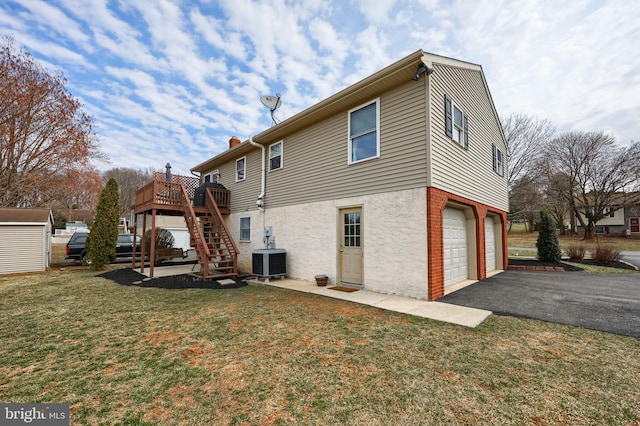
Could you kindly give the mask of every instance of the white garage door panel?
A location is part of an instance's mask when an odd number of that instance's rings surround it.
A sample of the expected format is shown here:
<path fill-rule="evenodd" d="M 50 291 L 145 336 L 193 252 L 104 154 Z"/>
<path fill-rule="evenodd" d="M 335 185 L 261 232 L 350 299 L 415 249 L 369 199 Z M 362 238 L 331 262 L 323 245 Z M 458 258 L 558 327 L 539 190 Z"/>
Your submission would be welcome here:
<path fill-rule="evenodd" d="M 495 235 L 495 225 L 492 218 L 487 217 L 485 220 L 485 245 L 486 267 L 486 272 L 490 272 L 496 270 L 496 258 Z"/>
<path fill-rule="evenodd" d="M 450 208 L 446 208 L 444 212 L 443 223 L 444 253 L 444 262 L 445 286 L 455 284 L 468 278 L 467 242 L 466 219 L 464 212 L 460 210 Z"/>

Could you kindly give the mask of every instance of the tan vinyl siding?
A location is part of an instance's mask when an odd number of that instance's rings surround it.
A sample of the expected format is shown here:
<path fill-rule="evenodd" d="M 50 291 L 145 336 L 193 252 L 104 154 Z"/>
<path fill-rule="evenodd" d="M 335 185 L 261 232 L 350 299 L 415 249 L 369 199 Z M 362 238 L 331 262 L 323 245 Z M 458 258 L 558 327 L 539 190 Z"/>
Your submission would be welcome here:
<path fill-rule="evenodd" d="M 283 150 L 284 168 L 267 173 L 267 184 L 265 202 L 267 208 L 407 189 L 426 186 L 426 155 L 425 96 L 424 85 L 411 81 L 380 96 L 380 157 L 348 165 L 348 109 L 316 124 L 284 138 Z"/>
<path fill-rule="evenodd" d="M 3 243 L 0 246 L 0 274 L 5 274 L 41 271 L 45 270 L 45 255 L 44 251 L 45 237 L 45 225 L 4 225 L 0 227 L 0 239 Z"/>
<path fill-rule="evenodd" d="M 231 212 L 235 213 L 244 211 L 257 209 L 256 202 L 261 190 L 261 171 L 260 167 L 261 157 L 261 153 L 259 147 L 247 153 L 239 155 L 234 159 L 223 164 L 216 168 L 220 173 L 219 182 L 231 191 Z M 246 156 L 245 180 L 237 182 L 235 181 L 236 165 L 236 160 Z M 204 172 L 203 175 L 211 173 L 214 169 Z"/>
<path fill-rule="evenodd" d="M 506 150 L 499 125 L 493 111 L 491 98 L 485 87 L 482 77 L 479 71 L 440 65 L 435 65 L 435 71 L 430 77 L 430 112 L 432 144 L 431 148 L 432 186 L 445 190 L 497 208 L 504 211 L 508 211 Z M 465 150 L 445 134 L 445 94 L 451 98 L 463 111 L 468 117 L 469 137 L 468 135 L 469 149 Z M 493 171 L 493 157 L 492 144 L 496 144 L 502 150 L 505 160 L 505 176 L 502 177 Z"/>

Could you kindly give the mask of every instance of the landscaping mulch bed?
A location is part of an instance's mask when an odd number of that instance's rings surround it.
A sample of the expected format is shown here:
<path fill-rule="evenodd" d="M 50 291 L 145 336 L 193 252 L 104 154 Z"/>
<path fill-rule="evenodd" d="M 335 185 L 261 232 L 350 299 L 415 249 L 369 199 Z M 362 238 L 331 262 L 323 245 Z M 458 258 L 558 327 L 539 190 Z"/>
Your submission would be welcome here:
<path fill-rule="evenodd" d="M 529 270 L 552 271 L 561 271 L 572 272 L 583 271 L 584 269 L 576 266 L 567 264 L 563 262 L 544 262 L 534 259 L 517 259 L 509 258 L 509 262 L 508 269 L 517 270 Z M 621 262 L 616 262 L 612 264 L 605 264 L 589 259 L 585 259 L 581 261 L 570 261 L 573 263 L 578 263 L 587 265 L 608 267 L 621 269 L 636 270 L 631 266 Z"/>
<path fill-rule="evenodd" d="M 115 282 L 122 285 L 130 286 L 149 287 L 171 289 L 187 289 L 191 288 L 212 289 L 226 289 L 241 288 L 248 284 L 241 278 L 235 279 L 235 284 L 221 285 L 215 280 L 204 280 L 196 275 L 186 274 L 173 276 L 149 278 L 137 272 L 130 268 L 115 269 L 98 275 L 98 276 Z"/>

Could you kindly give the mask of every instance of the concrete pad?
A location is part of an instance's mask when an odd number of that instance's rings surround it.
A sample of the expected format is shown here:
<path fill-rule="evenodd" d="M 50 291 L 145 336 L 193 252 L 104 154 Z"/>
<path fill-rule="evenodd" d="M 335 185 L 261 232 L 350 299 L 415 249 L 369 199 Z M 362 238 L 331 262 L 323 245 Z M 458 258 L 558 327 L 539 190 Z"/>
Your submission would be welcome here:
<path fill-rule="evenodd" d="M 255 284 L 269 286 L 310 293 L 318 288 L 316 284 L 308 281 L 296 280 L 288 279 L 282 280 L 278 279 L 276 280 L 272 280 L 268 283 L 261 281 L 255 280 L 247 281 L 251 284 Z"/>
<path fill-rule="evenodd" d="M 346 301 L 362 304 L 387 310 L 455 324 L 473 328 L 481 323 L 492 313 L 485 310 L 422 300 L 402 296 L 377 293 L 363 289 L 352 292 L 345 292 L 333 290 L 328 287 L 317 286 L 315 282 L 300 280 L 287 279 L 283 280 L 273 280 L 268 283 L 260 281 L 249 281 L 250 284 L 255 284 L 275 287 L 304 292 Z"/>
<path fill-rule="evenodd" d="M 413 310 L 424 306 L 429 302 L 422 300 L 414 299 L 406 297 L 398 296 L 392 296 L 387 299 L 383 300 L 374 306 L 389 310 L 404 313 L 408 313 Z"/>
<path fill-rule="evenodd" d="M 236 284 L 236 281 L 231 279 L 223 279 L 221 280 L 217 280 L 217 283 L 224 286 L 225 285 L 231 285 Z"/>
<path fill-rule="evenodd" d="M 472 308 L 459 309 L 459 306 L 438 302 L 426 302 L 426 304 L 417 308 L 410 310 L 408 314 L 451 323 L 468 327 L 475 328 L 485 320 L 492 313 L 490 311 Z"/>
<path fill-rule="evenodd" d="M 184 265 L 158 266 L 154 267 L 154 277 L 163 277 L 179 275 L 195 273 L 198 272 L 198 268 L 193 268 L 194 264 L 186 264 Z M 144 272 L 141 273 L 150 278 L 150 271 L 149 267 L 145 267 Z M 140 273 L 140 268 L 136 268 L 133 270 Z"/>

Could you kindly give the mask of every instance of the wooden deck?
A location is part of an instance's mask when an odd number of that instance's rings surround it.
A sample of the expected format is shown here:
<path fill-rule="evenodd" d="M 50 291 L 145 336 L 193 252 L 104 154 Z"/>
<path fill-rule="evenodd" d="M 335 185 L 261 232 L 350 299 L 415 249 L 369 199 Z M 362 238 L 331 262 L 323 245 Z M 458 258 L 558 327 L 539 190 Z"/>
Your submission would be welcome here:
<path fill-rule="evenodd" d="M 190 236 L 191 247 L 195 249 L 202 277 L 206 280 L 218 277 L 234 277 L 238 275 L 237 266 L 238 249 L 226 225 L 223 214 L 230 214 L 230 191 L 214 183 L 202 185 L 198 178 L 175 175 L 168 180 L 164 174 L 155 172 L 153 181 L 136 191 L 134 211 L 135 215 L 134 238 L 138 230 L 138 215 L 142 214 L 142 234 L 147 232 L 147 217 L 151 216 L 151 240 L 155 242 L 156 222 L 156 215 L 183 216 Z M 151 244 L 149 257 L 155 259 L 157 249 Z M 150 262 L 149 276 L 153 278 L 155 262 Z M 147 247 L 142 239 L 141 256 L 145 257 Z M 140 264 L 140 271 L 144 274 L 144 263 Z M 136 268 L 136 261 L 133 257 L 132 268 Z"/>
<path fill-rule="evenodd" d="M 153 181 L 136 191 L 134 213 L 137 214 L 155 210 L 160 214 L 180 216 L 184 215 L 186 207 L 182 187 L 184 186 L 189 197 L 189 202 L 194 211 L 197 215 L 205 215 L 209 213 L 204 202 L 204 194 L 202 194 L 202 200 L 197 200 L 195 205 L 194 200 L 200 181 L 196 178 L 186 176 L 174 175 L 171 182 L 167 182 L 163 173 L 155 173 Z M 230 214 L 230 191 L 226 189 L 214 188 L 208 188 L 213 194 L 221 214 Z"/>

